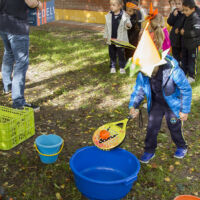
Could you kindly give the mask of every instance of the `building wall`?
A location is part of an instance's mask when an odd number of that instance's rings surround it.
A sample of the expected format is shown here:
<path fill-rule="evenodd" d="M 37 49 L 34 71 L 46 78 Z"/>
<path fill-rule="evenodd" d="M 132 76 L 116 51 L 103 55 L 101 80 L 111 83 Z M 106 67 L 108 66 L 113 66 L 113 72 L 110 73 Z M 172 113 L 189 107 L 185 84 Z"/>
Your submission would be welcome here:
<path fill-rule="evenodd" d="M 104 11 L 109 10 L 109 0 L 56 0 L 55 2 L 57 10 L 58 9 L 62 9 L 77 10 L 82 10 L 99 11 Z"/>
<path fill-rule="evenodd" d="M 92 23 L 96 23 L 103 24 L 105 21 L 105 15 L 109 10 L 109 0 L 55 0 L 56 15 L 56 19 L 59 20 L 67 20 L 83 22 Z M 140 0 L 141 6 L 147 9 L 148 9 L 151 2 L 153 2 L 153 4 L 154 8 L 158 8 L 160 13 L 161 13 L 166 17 L 168 16 L 170 7 L 169 6 L 168 0 Z M 200 7 L 200 0 L 196 0 L 196 2 Z"/>

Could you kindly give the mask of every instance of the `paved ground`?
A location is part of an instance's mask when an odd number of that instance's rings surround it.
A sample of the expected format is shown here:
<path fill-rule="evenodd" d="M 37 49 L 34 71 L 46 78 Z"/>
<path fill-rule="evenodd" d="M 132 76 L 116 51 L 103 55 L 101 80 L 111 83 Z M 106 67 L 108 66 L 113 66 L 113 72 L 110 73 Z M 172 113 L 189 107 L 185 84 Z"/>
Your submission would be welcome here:
<path fill-rule="evenodd" d="M 71 21 L 62 20 L 58 20 L 58 21 L 53 22 L 50 24 L 54 24 L 58 26 L 66 26 L 74 28 L 79 28 L 93 30 L 99 31 L 103 31 L 104 29 L 104 24 L 100 24 L 88 23 L 79 22 Z"/>

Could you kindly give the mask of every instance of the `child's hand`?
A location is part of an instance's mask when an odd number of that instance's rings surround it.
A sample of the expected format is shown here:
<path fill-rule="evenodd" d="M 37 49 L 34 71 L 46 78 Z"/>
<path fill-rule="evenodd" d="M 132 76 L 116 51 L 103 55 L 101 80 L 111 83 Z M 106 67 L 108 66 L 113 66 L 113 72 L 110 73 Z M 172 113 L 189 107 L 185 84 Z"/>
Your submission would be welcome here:
<path fill-rule="evenodd" d="M 173 15 L 176 16 L 178 15 L 178 11 L 179 10 L 175 9 Z"/>
<path fill-rule="evenodd" d="M 126 26 L 127 28 L 131 28 L 132 25 L 129 23 L 127 23 Z"/>
<path fill-rule="evenodd" d="M 130 114 L 133 118 L 133 119 L 137 117 L 139 113 L 139 110 L 134 108 L 131 108 L 130 110 Z"/>
<path fill-rule="evenodd" d="M 188 117 L 188 114 L 180 112 L 179 114 L 181 122 L 182 121 L 186 121 Z"/>
<path fill-rule="evenodd" d="M 183 35 L 184 35 L 184 29 L 181 29 L 180 34 Z"/>
<path fill-rule="evenodd" d="M 175 30 L 175 34 L 178 34 L 179 33 L 179 29 L 177 27 Z"/>

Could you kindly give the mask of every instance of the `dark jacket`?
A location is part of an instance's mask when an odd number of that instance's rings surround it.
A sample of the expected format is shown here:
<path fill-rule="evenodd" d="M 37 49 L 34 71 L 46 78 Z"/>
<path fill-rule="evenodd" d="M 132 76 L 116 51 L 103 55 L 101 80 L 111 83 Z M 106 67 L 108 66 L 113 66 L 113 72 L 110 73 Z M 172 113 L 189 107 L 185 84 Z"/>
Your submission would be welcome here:
<path fill-rule="evenodd" d="M 132 28 L 128 30 L 128 35 L 129 43 L 135 46 L 136 47 L 138 43 L 139 39 L 139 34 L 141 30 L 141 22 L 140 22 L 142 18 L 142 15 L 140 11 L 138 10 L 135 14 L 130 17 L 131 25 L 132 23 Z M 130 57 L 132 57 L 135 51 L 135 49 L 125 49 L 125 56 L 127 61 Z"/>
<path fill-rule="evenodd" d="M 137 46 L 139 34 L 141 29 L 141 23 L 140 21 L 142 18 L 140 11 L 137 11 L 137 13 L 131 16 L 130 19 L 132 26 L 132 28 L 128 30 L 128 33 L 129 41 L 132 45 Z"/>
<path fill-rule="evenodd" d="M 184 25 L 184 29 L 183 42 L 183 47 L 186 47 L 188 49 L 193 49 L 199 46 L 200 44 L 200 18 L 197 13 L 198 12 L 194 12 L 188 17 L 186 17 Z"/>
<path fill-rule="evenodd" d="M 27 35 L 29 32 L 29 26 L 27 22 L 27 18 L 28 6 L 26 5 L 24 0 L 0 0 L 0 31 L 1 31 L 9 33 L 23 35 Z"/>
<path fill-rule="evenodd" d="M 195 10 L 197 13 L 200 18 L 200 9 L 197 5 L 195 8 Z"/>
<path fill-rule="evenodd" d="M 167 20 L 167 22 L 171 27 L 172 25 L 172 28 L 170 32 L 170 36 L 171 46 L 174 47 L 181 47 L 181 37 L 180 33 L 176 34 L 175 31 L 178 27 L 179 31 L 180 31 L 183 26 L 185 18 L 185 15 L 182 13 L 178 11 L 178 15 L 176 16 L 174 16 L 174 13 L 175 9 L 169 16 Z"/>

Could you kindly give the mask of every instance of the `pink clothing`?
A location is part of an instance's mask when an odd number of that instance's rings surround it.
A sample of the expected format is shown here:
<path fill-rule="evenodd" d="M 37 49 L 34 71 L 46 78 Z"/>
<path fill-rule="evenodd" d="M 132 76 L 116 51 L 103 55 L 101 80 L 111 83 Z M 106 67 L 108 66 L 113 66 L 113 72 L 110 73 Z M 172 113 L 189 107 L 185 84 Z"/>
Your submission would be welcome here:
<path fill-rule="evenodd" d="M 163 52 L 164 51 L 170 48 L 171 46 L 169 35 L 167 28 L 165 28 L 167 27 L 163 28 L 163 30 L 165 37 L 162 47 Z"/>

